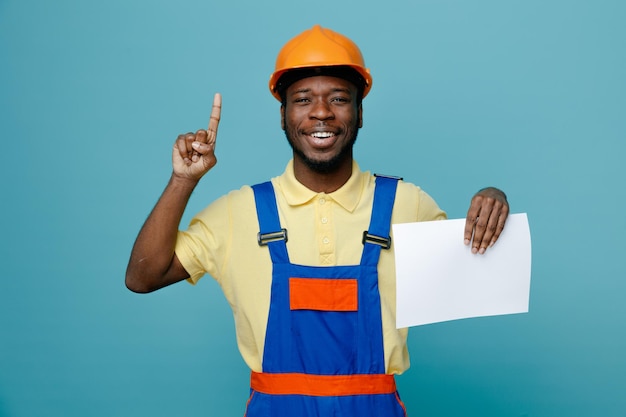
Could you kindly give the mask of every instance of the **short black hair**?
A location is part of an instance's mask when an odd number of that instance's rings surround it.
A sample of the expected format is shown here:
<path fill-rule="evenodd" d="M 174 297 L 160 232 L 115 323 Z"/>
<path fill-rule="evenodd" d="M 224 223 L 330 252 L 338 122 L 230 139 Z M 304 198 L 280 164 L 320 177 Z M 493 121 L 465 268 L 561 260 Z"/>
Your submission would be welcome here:
<path fill-rule="evenodd" d="M 286 101 L 285 93 L 289 86 L 302 79 L 315 76 L 331 76 L 347 80 L 357 87 L 357 105 L 361 104 L 366 83 L 364 78 L 354 68 L 347 66 L 321 66 L 315 67 L 299 68 L 287 71 L 281 75 L 276 84 L 276 90 L 280 96 L 282 104 L 285 105 Z"/>

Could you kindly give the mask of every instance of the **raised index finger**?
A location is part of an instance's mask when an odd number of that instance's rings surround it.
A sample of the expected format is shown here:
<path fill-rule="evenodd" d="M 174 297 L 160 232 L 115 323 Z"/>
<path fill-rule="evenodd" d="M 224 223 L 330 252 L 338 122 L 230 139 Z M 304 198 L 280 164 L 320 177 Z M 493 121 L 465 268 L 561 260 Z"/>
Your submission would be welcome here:
<path fill-rule="evenodd" d="M 212 109 L 207 131 L 208 134 L 207 143 L 214 144 L 216 139 L 219 124 L 221 116 L 222 97 L 220 93 L 216 93 L 214 97 Z"/>

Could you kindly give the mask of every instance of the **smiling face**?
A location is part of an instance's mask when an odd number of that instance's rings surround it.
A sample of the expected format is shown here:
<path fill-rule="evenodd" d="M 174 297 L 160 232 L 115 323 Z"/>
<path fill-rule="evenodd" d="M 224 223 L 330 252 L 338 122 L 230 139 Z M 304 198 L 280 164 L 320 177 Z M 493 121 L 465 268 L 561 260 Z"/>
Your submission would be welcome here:
<path fill-rule="evenodd" d="M 352 148 L 356 140 L 358 130 L 362 125 L 362 110 L 357 98 L 357 88 L 350 82 L 341 78 L 329 76 L 315 76 L 302 79 L 289 86 L 285 93 L 284 104 L 281 108 L 281 123 L 294 154 L 294 168 L 298 178 L 298 173 L 309 175 L 336 175 L 349 177 L 352 169 Z"/>

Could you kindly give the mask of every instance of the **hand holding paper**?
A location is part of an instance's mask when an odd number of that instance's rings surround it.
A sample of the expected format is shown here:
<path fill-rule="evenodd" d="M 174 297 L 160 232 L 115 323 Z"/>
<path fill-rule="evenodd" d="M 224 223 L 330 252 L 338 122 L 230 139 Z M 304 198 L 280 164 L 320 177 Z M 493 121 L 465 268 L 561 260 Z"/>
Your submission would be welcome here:
<path fill-rule="evenodd" d="M 396 266 L 397 292 L 397 312 L 396 323 L 398 328 L 465 318 L 528 312 L 531 264 L 531 245 L 527 214 L 513 214 L 508 217 L 506 227 L 495 245 L 482 255 L 472 254 L 470 248 L 462 243 L 465 219 L 399 224 L 393 225 Z"/>

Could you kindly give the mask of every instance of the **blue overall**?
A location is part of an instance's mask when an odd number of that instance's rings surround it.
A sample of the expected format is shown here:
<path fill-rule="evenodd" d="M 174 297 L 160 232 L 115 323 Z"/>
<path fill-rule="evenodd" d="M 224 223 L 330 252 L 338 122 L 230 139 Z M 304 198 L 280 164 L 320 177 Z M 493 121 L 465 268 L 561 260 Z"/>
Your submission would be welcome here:
<path fill-rule="evenodd" d="M 297 265 L 290 263 L 286 245 L 286 234 L 282 237 L 274 191 L 270 182 L 253 186 L 260 228 L 259 243 L 268 246 L 273 266 L 270 306 L 261 373 L 252 372 L 251 393 L 245 417 L 329 417 L 333 416 L 378 417 L 405 417 L 406 413 L 396 390 L 394 376 L 385 374 L 381 313 L 377 266 L 381 249 L 380 237 L 388 237 L 397 179 L 377 176 L 371 220 L 364 246 L 360 265 L 326 267 Z M 261 236 L 270 236 L 269 242 L 261 242 Z M 315 300 L 309 306 L 311 296 Z"/>

